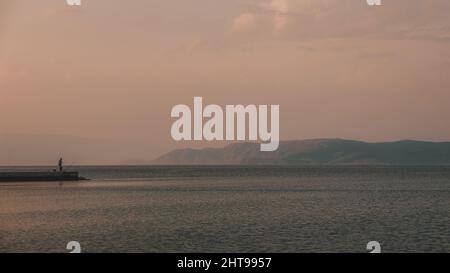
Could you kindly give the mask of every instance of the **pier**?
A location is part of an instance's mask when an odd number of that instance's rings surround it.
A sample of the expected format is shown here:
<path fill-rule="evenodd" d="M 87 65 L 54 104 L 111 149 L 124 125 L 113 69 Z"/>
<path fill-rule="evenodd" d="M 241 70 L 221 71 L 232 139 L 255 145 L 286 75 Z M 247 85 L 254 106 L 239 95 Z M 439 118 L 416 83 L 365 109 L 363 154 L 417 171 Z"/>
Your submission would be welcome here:
<path fill-rule="evenodd" d="M 78 172 L 59 172 L 53 171 L 55 172 L 0 172 L 0 182 L 44 182 L 49 181 L 49 182 L 53 181 L 57 182 L 58 181 L 76 181 L 87 180 L 86 178 L 80 177 Z"/>

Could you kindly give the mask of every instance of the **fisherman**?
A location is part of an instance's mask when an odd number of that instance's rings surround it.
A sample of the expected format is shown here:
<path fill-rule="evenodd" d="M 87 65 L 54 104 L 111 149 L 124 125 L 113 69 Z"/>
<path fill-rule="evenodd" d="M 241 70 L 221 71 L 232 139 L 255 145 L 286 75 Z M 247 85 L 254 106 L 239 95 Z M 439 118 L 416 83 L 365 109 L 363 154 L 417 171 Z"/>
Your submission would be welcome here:
<path fill-rule="evenodd" d="M 61 172 L 63 171 L 63 160 L 64 159 L 60 158 L 58 164 L 60 173 Z"/>

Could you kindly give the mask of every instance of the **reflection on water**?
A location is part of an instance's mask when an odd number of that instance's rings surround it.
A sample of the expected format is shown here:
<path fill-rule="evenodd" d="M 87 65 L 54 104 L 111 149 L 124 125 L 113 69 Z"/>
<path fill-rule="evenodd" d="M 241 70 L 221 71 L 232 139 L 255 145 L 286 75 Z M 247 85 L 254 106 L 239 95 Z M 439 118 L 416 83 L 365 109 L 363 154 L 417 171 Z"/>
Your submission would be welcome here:
<path fill-rule="evenodd" d="M 375 240 L 381 243 L 384 252 L 450 252 L 450 168 L 442 167 L 236 167 L 80 167 L 81 175 L 94 179 L 93 181 L 73 183 L 28 183 L 0 184 L 0 252 L 66 252 L 65 248 L 68 241 L 80 241 L 84 252 L 366 252 L 366 243 Z"/>

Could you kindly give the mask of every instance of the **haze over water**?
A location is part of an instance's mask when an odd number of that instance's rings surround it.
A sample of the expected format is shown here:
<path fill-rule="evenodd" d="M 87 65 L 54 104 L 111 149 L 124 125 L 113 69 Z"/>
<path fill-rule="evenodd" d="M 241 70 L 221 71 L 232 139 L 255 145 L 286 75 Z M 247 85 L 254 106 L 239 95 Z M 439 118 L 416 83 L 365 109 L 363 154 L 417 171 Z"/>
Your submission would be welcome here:
<path fill-rule="evenodd" d="M 81 175 L 94 179 L 88 182 L 68 183 L 0 184 L 0 252 L 67 252 L 65 248 L 68 241 L 80 241 L 83 252 L 367 252 L 366 245 L 369 241 L 380 241 L 383 252 L 450 252 L 450 167 L 80 167 Z"/>

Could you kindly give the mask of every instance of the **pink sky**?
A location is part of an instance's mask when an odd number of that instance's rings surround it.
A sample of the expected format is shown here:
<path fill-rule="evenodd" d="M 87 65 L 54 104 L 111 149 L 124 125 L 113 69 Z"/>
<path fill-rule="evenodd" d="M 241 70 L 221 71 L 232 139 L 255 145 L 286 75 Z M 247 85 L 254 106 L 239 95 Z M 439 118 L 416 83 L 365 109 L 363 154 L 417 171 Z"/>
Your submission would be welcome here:
<path fill-rule="evenodd" d="M 0 134 L 39 135 L 70 135 L 90 138 L 125 141 L 130 148 L 120 153 L 120 160 L 153 158 L 174 148 L 189 146 L 193 143 L 175 143 L 170 136 L 170 109 L 177 104 L 192 104 L 193 96 L 202 96 L 206 104 L 279 104 L 281 115 L 281 139 L 294 139 L 339 137 L 369 141 L 384 141 L 406 139 L 442 141 L 450 139 L 450 0 L 384 0 L 382 7 L 369 7 L 364 0 L 185 0 L 181 1 L 165 0 L 84 0 L 81 8 L 68 8 L 63 0 L 0 0 Z M 224 145 L 222 143 L 202 143 L 198 146 Z M 146 151 L 137 154 L 137 145 Z"/>

